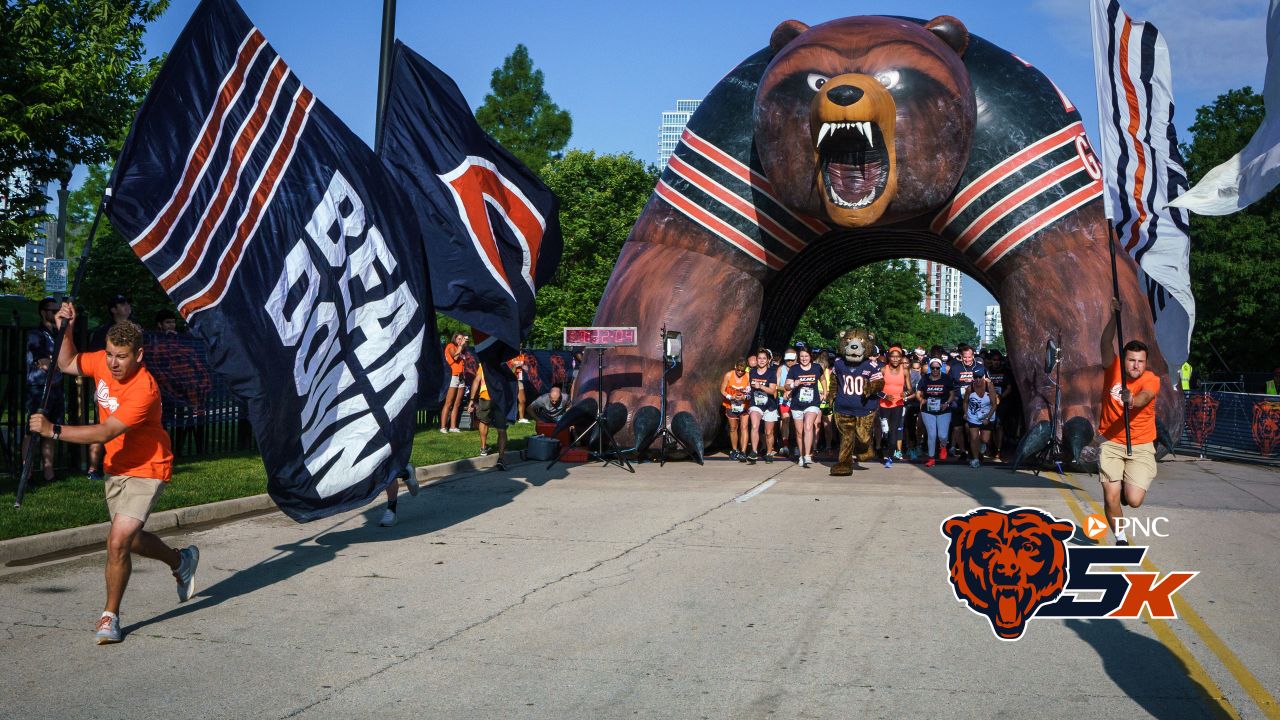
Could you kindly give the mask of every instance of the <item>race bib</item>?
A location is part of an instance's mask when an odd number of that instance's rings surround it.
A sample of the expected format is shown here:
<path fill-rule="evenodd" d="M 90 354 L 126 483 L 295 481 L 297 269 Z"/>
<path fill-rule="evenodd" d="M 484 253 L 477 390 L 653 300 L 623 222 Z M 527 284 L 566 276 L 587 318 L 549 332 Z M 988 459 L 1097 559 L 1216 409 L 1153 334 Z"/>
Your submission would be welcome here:
<path fill-rule="evenodd" d="M 744 403 L 739 401 L 735 401 L 730 403 L 730 410 L 732 413 L 739 414 L 743 412 L 744 408 Z"/>
<path fill-rule="evenodd" d="M 798 402 L 803 403 L 809 403 L 813 402 L 814 396 L 814 391 L 812 387 L 806 386 L 801 386 L 798 391 Z"/>
<path fill-rule="evenodd" d="M 770 397 L 765 393 L 760 391 L 755 391 L 752 396 L 754 405 L 758 407 L 763 407 L 767 405 Z"/>
<path fill-rule="evenodd" d="M 926 398 L 926 411 L 934 413 L 940 412 L 941 408 L 941 399 L 936 397 Z"/>

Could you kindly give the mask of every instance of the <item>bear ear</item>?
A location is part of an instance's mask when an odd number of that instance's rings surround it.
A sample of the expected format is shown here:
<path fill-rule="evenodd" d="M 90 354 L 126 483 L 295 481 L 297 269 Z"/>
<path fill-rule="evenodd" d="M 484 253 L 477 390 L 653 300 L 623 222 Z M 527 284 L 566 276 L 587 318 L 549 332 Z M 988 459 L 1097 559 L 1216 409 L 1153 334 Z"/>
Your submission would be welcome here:
<path fill-rule="evenodd" d="M 779 24 L 772 33 L 770 39 L 770 47 L 775 54 L 780 51 L 796 37 L 808 29 L 808 25 L 797 20 L 786 20 Z"/>
<path fill-rule="evenodd" d="M 957 538 L 960 535 L 967 529 L 968 525 L 967 519 L 960 517 L 954 517 L 947 520 L 943 526 L 943 531 L 945 535 L 953 539 Z"/>
<path fill-rule="evenodd" d="M 1061 541 L 1071 538 L 1075 530 L 1075 526 L 1069 522 L 1058 522 L 1051 525 L 1050 528 L 1053 537 Z"/>
<path fill-rule="evenodd" d="M 969 34 L 964 24 L 958 19 L 952 16 L 944 15 L 937 17 L 925 24 L 925 28 L 933 33 L 940 39 L 954 50 L 958 55 L 963 57 L 969 41 Z"/>

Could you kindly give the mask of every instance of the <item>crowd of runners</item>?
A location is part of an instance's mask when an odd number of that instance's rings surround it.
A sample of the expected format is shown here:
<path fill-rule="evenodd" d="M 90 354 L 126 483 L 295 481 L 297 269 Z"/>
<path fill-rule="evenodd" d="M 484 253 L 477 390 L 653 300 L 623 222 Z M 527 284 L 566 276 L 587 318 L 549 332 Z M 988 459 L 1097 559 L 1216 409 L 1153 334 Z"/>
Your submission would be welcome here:
<path fill-rule="evenodd" d="M 847 363 L 833 351 L 796 343 L 778 354 L 764 347 L 740 359 L 725 373 L 721 388 L 732 458 L 744 463 L 771 462 L 782 458 L 807 468 L 819 457 L 834 458 L 840 442 L 835 415 L 874 416 L 871 441 L 880 463 L 889 468 L 896 462 L 922 462 L 931 468 L 938 462 L 965 462 L 977 468 L 985 461 L 999 461 L 1006 442 L 1016 441 L 1021 421 L 1017 390 L 1002 351 L 992 348 L 979 353 L 966 344 L 949 351 L 938 344 L 930 348 L 876 347 L 871 356 L 858 363 Z M 864 394 L 864 383 L 884 381 L 881 391 Z"/>

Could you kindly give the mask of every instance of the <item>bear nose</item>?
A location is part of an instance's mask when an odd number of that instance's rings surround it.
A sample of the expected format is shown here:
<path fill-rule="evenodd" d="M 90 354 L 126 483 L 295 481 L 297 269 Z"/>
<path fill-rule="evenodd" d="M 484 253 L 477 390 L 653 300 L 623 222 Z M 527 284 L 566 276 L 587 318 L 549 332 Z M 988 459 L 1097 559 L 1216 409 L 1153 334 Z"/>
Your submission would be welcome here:
<path fill-rule="evenodd" d="M 827 93 L 829 99 L 836 104 L 842 106 L 848 106 L 853 104 L 859 100 L 864 94 L 863 90 L 855 86 L 847 85 L 843 85 L 830 89 Z"/>

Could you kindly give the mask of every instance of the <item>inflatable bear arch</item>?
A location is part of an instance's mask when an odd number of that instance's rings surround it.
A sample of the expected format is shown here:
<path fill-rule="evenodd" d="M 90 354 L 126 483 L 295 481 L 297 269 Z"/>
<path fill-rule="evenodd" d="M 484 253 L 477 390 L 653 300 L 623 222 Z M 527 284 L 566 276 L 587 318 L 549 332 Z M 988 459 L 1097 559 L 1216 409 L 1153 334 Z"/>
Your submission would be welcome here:
<path fill-rule="evenodd" d="M 611 353 L 602 379 L 588 363 L 577 380 L 577 392 L 592 391 L 601 380 L 611 399 L 631 409 L 658 404 L 662 327 L 683 331 L 683 367 L 669 377 L 669 413 L 690 412 L 705 440 L 713 439 L 722 424 L 717 384 L 732 361 L 756 345 L 784 347 L 800 316 L 819 291 L 841 275 L 870 262 L 903 257 L 929 259 L 958 268 L 984 285 L 1003 306 L 1004 335 L 1029 427 L 1019 458 L 1044 446 L 1056 431 L 1073 460 L 1096 458 L 1096 434 L 1105 363 L 1115 352 L 1102 346 L 1111 314 L 1111 273 L 1099 167 L 1074 106 L 1046 76 L 1020 58 L 970 33 L 959 20 L 946 16 L 927 21 L 866 15 L 810 26 L 791 20 L 777 26 L 766 48 L 743 61 L 713 88 L 694 115 L 623 249 L 596 314 L 598 326 L 638 326 L 641 345 Z M 1164 379 L 1169 377 L 1136 265 L 1125 253 L 1117 253 L 1125 335 L 1149 344 L 1148 368 Z M 1043 366 L 1043 350 L 1051 337 L 1061 346 L 1062 411 L 1057 429 L 1048 427 L 1055 389 Z M 1182 398 L 1166 379 L 1157 406 L 1163 436 L 1181 427 Z"/>

